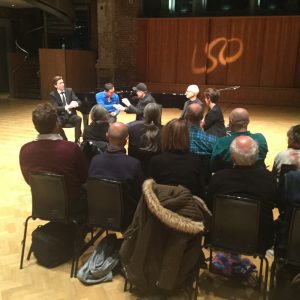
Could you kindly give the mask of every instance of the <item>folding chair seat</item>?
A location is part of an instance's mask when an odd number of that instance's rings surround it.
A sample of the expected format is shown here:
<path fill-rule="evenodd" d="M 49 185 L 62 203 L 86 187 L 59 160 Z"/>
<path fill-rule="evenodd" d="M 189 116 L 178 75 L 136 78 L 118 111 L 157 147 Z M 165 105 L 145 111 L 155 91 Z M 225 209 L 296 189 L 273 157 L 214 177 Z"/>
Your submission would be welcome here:
<path fill-rule="evenodd" d="M 261 287 L 262 277 L 263 261 L 265 261 L 265 274 L 263 292 L 263 299 L 266 299 L 269 268 L 268 260 L 259 248 L 259 236 L 261 225 L 260 219 L 261 209 L 260 202 L 254 199 L 225 195 L 217 195 L 213 201 L 213 211 L 211 229 L 209 233 L 209 240 L 206 245 L 210 249 L 209 266 L 209 270 L 212 271 L 212 251 L 217 250 L 229 253 L 240 254 L 255 257 L 259 257 L 260 261 L 259 280 L 259 288 Z"/>
<path fill-rule="evenodd" d="M 28 223 L 30 219 L 36 220 L 37 219 L 67 223 L 73 223 L 76 227 L 76 235 L 74 243 L 73 252 L 74 253 L 77 246 L 77 238 L 81 228 L 78 223 L 78 218 L 73 217 L 70 213 L 70 206 L 65 184 L 64 176 L 62 175 L 50 173 L 41 173 L 37 174 L 31 174 L 30 179 L 30 184 L 32 199 L 32 214 L 26 218 L 23 236 L 20 266 L 20 270 L 23 268 L 23 264 L 26 240 Z M 74 255 L 73 256 L 71 271 L 70 276 L 73 277 L 74 261 Z M 30 260 L 31 248 L 27 257 L 27 260 Z"/>

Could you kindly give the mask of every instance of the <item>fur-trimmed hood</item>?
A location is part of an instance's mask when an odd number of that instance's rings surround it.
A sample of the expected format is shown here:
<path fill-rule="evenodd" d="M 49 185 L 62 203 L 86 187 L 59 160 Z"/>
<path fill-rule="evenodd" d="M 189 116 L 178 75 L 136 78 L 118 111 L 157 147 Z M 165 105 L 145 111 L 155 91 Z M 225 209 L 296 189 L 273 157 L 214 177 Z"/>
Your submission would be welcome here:
<path fill-rule="evenodd" d="M 190 234 L 197 234 L 204 231 L 205 228 L 204 223 L 204 219 L 211 214 L 205 204 L 200 198 L 193 196 L 189 190 L 181 186 L 170 186 L 157 184 L 153 179 L 147 179 L 143 185 L 143 192 L 145 201 L 149 210 L 162 222 L 167 226 L 177 231 L 178 231 Z"/>

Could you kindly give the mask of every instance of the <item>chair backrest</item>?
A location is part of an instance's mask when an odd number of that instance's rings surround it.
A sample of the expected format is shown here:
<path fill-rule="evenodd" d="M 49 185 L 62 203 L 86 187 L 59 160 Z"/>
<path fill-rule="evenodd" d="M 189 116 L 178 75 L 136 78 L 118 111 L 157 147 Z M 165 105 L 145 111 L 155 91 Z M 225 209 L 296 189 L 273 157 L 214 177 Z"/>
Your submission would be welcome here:
<path fill-rule="evenodd" d="M 289 234 L 288 246 L 287 251 L 287 261 L 292 264 L 296 265 L 300 265 L 300 208 L 295 208 L 293 211 L 290 227 Z"/>
<path fill-rule="evenodd" d="M 86 185 L 87 192 L 88 210 L 88 219 L 90 224 L 96 225 L 106 229 L 114 230 L 118 231 L 122 230 L 123 222 L 123 214 L 124 208 L 123 198 L 122 183 L 112 180 L 105 179 L 89 178 Z"/>
<path fill-rule="evenodd" d="M 292 170 L 284 174 L 284 196 L 283 201 L 284 201 L 286 205 L 296 206 L 300 206 L 300 171 L 298 170 Z"/>
<path fill-rule="evenodd" d="M 32 217 L 47 220 L 65 220 L 68 216 L 68 207 L 69 201 L 68 196 L 66 190 L 64 177 L 65 176 L 51 173 L 41 173 L 37 174 L 30 174 L 30 183 L 32 198 Z"/>
<path fill-rule="evenodd" d="M 260 203 L 257 201 L 252 199 L 226 195 L 217 195 L 214 199 L 213 205 L 212 225 L 210 237 L 211 238 L 210 242 L 214 247 L 242 254 L 252 254 L 258 251 L 258 242 L 260 218 Z"/>

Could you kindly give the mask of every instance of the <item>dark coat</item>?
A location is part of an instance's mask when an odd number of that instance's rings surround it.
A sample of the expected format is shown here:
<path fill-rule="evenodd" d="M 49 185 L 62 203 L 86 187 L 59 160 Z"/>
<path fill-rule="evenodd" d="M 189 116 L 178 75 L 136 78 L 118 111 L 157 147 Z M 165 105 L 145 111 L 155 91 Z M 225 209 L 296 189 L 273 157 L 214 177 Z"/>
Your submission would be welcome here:
<path fill-rule="evenodd" d="M 218 194 L 224 194 L 243 197 L 243 196 L 257 199 L 261 204 L 262 212 L 261 217 L 262 227 L 262 231 L 260 234 L 260 246 L 262 250 L 266 250 L 273 244 L 274 230 L 274 226 L 272 210 L 277 204 L 277 185 L 275 176 L 265 169 L 258 166 L 236 166 L 232 169 L 226 169 L 218 171 L 213 175 L 208 188 L 207 203 L 209 208 L 212 208 L 213 197 Z"/>
<path fill-rule="evenodd" d="M 138 100 L 137 106 L 131 105 L 125 109 L 125 112 L 128 113 L 132 113 L 136 114 L 136 120 L 142 120 L 145 106 L 150 103 L 156 103 L 155 99 L 153 97 L 150 93 L 146 93 L 146 94 L 144 97 L 144 98 Z"/>
<path fill-rule="evenodd" d="M 121 247 L 120 254 L 122 264 L 130 281 L 139 289 L 146 292 L 154 292 L 158 290 L 170 291 L 180 287 L 184 284 L 190 272 L 194 270 L 198 262 L 203 262 L 204 256 L 201 247 L 201 237 L 208 220 L 210 213 L 201 199 L 192 195 L 189 190 L 181 186 L 169 186 L 156 184 L 152 178 L 144 182 L 143 187 L 143 195 L 140 201 L 132 223 L 124 234 L 124 241 Z"/>

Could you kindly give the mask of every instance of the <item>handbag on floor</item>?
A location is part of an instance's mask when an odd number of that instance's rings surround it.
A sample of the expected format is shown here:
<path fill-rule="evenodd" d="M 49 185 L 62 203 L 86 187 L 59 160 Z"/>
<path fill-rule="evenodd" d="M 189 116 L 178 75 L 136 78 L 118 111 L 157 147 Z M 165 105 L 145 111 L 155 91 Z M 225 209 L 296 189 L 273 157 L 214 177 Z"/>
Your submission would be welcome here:
<path fill-rule="evenodd" d="M 44 225 L 38 226 L 32 233 L 32 242 L 30 251 L 34 253 L 38 263 L 39 264 L 48 268 L 52 268 L 60 265 L 68 261 L 72 256 L 74 247 L 74 243 L 76 234 L 76 229 L 74 224 L 70 223 L 71 224 L 53 222 L 49 222 Z"/>

